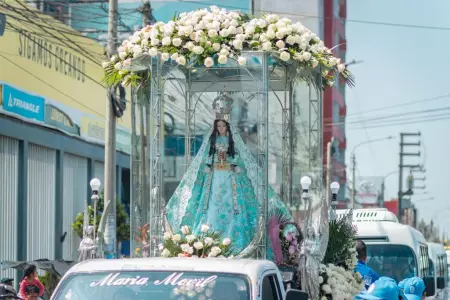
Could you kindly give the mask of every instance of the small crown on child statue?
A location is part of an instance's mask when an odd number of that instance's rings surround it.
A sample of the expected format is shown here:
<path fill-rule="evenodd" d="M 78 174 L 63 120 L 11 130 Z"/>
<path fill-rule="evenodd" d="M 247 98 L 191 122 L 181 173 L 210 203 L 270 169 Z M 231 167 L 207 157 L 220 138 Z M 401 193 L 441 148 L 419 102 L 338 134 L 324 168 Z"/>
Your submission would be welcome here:
<path fill-rule="evenodd" d="M 229 122 L 232 108 L 233 100 L 233 99 L 228 96 L 226 92 L 220 92 L 218 96 L 213 100 L 213 104 L 212 107 L 215 112 L 216 116 L 216 120 L 224 120 L 228 122 Z"/>

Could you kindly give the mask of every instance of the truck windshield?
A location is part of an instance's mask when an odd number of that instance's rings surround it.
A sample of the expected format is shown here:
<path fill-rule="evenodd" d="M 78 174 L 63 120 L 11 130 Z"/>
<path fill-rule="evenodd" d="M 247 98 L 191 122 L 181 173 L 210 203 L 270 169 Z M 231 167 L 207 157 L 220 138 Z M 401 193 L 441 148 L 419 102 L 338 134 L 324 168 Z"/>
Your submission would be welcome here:
<path fill-rule="evenodd" d="M 367 265 L 375 271 L 380 276 L 387 276 L 392 278 L 399 282 L 406 278 L 417 276 L 418 270 L 417 262 L 414 255 L 413 251 L 410 247 L 402 245 L 378 244 L 371 244 L 367 243 Z"/>
<path fill-rule="evenodd" d="M 166 300 L 173 299 L 194 299 L 201 300 L 205 299 L 242 300 L 246 300 L 250 298 L 249 285 L 249 281 L 245 275 L 206 272 L 146 271 L 117 271 L 115 272 L 101 272 L 74 274 L 66 279 L 58 290 L 55 295 L 55 300 L 86 300 L 90 299 L 103 300 L 139 300 L 149 299 Z"/>

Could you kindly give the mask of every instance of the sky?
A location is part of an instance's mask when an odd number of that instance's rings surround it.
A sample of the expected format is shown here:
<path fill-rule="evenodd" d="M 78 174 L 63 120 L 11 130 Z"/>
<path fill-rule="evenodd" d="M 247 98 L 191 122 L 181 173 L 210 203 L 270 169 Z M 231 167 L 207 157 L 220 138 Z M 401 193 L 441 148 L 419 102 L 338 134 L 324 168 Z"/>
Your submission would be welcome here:
<path fill-rule="evenodd" d="M 409 158 L 406 163 L 417 164 L 424 164 L 427 172 L 416 177 L 426 177 L 426 182 L 416 182 L 417 186 L 427 185 L 425 190 L 417 190 L 412 198 L 413 203 L 418 209 L 419 219 L 434 220 L 443 228 L 450 227 L 450 206 L 450 160 L 448 156 L 450 145 L 449 137 L 450 121 L 450 82 L 448 74 L 450 63 L 447 53 L 450 49 L 450 19 L 448 15 L 450 8 L 450 0 L 419 1 L 395 0 L 347 0 L 347 23 L 346 27 L 347 47 L 347 62 L 354 60 L 364 62 L 349 66 L 356 79 L 356 87 L 347 89 L 346 95 L 347 111 L 347 122 L 346 127 L 347 143 L 346 164 L 350 167 L 350 155 L 355 146 L 364 141 L 384 138 L 391 135 L 393 139 L 370 143 L 359 146 L 355 151 L 357 163 L 357 176 L 384 176 L 398 169 L 399 159 L 399 132 L 421 132 L 422 156 Z M 396 198 L 398 190 L 398 174 L 394 174 L 386 178 L 386 199 Z M 409 26 L 393 26 L 363 23 L 367 21 L 431 27 L 435 28 L 420 28 Z M 412 147 L 410 153 L 419 150 Z M 400 125 L 392 125 L 395 123 L 409 123 Z"/>

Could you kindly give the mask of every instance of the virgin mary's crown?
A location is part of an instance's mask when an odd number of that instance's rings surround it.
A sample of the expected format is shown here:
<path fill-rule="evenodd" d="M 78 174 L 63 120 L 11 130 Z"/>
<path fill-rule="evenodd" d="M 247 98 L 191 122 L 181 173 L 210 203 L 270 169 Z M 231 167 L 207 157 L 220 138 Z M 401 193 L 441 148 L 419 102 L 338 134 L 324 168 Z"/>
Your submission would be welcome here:
<path fill-rule="evenodd" d="M 226 92 L 220 92 L 218 96 L 213 100 L 213 104 L 212 107 L 215 112 L 216 116 L 216 120 L 224 120 L 228 122 L 229 122 L 232 109 L 233 100 L 232 98 L 228 96 Z"/>

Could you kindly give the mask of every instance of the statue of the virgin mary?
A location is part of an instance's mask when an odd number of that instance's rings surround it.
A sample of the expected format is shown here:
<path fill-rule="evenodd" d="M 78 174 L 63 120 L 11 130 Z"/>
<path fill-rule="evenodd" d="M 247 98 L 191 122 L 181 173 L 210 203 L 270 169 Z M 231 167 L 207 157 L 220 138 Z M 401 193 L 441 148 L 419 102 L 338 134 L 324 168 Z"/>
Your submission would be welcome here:
<path fill-rule="evenodd" d="M 232 99 L 223 92 L 213 101 L 213 108 L 216 114 L 211 133 L 204 141 L 201 147 L 166 207 L 167 218 L 172 230 L 179 230 L 181 226 L 188 225 L 194 234 L 200 234 L 202 224 L 208 225 L 212 231 L 221 233 L 223 238 L 227 237 L 232 240 L 234 250 L 239 253 L 250 244 L 259 230 L 258 225 L 261 203 L 261 199 L 257 199 L 257 192 L 261 185 L 262 171 L 257 162 L 246 146 L 236 129 L 229 121 L 232 107 Z M 292 220 L 289 212 L 274 190 L 270 187 L 268 192 L 269 206 L 269 219 L 274 216 L 279 216 L 287 220 Z M 286 236 L 288 231 L 297 229 L 287 226 L 285 230 Z M 262 224 L 265 230 L 266 224 Z"/>

